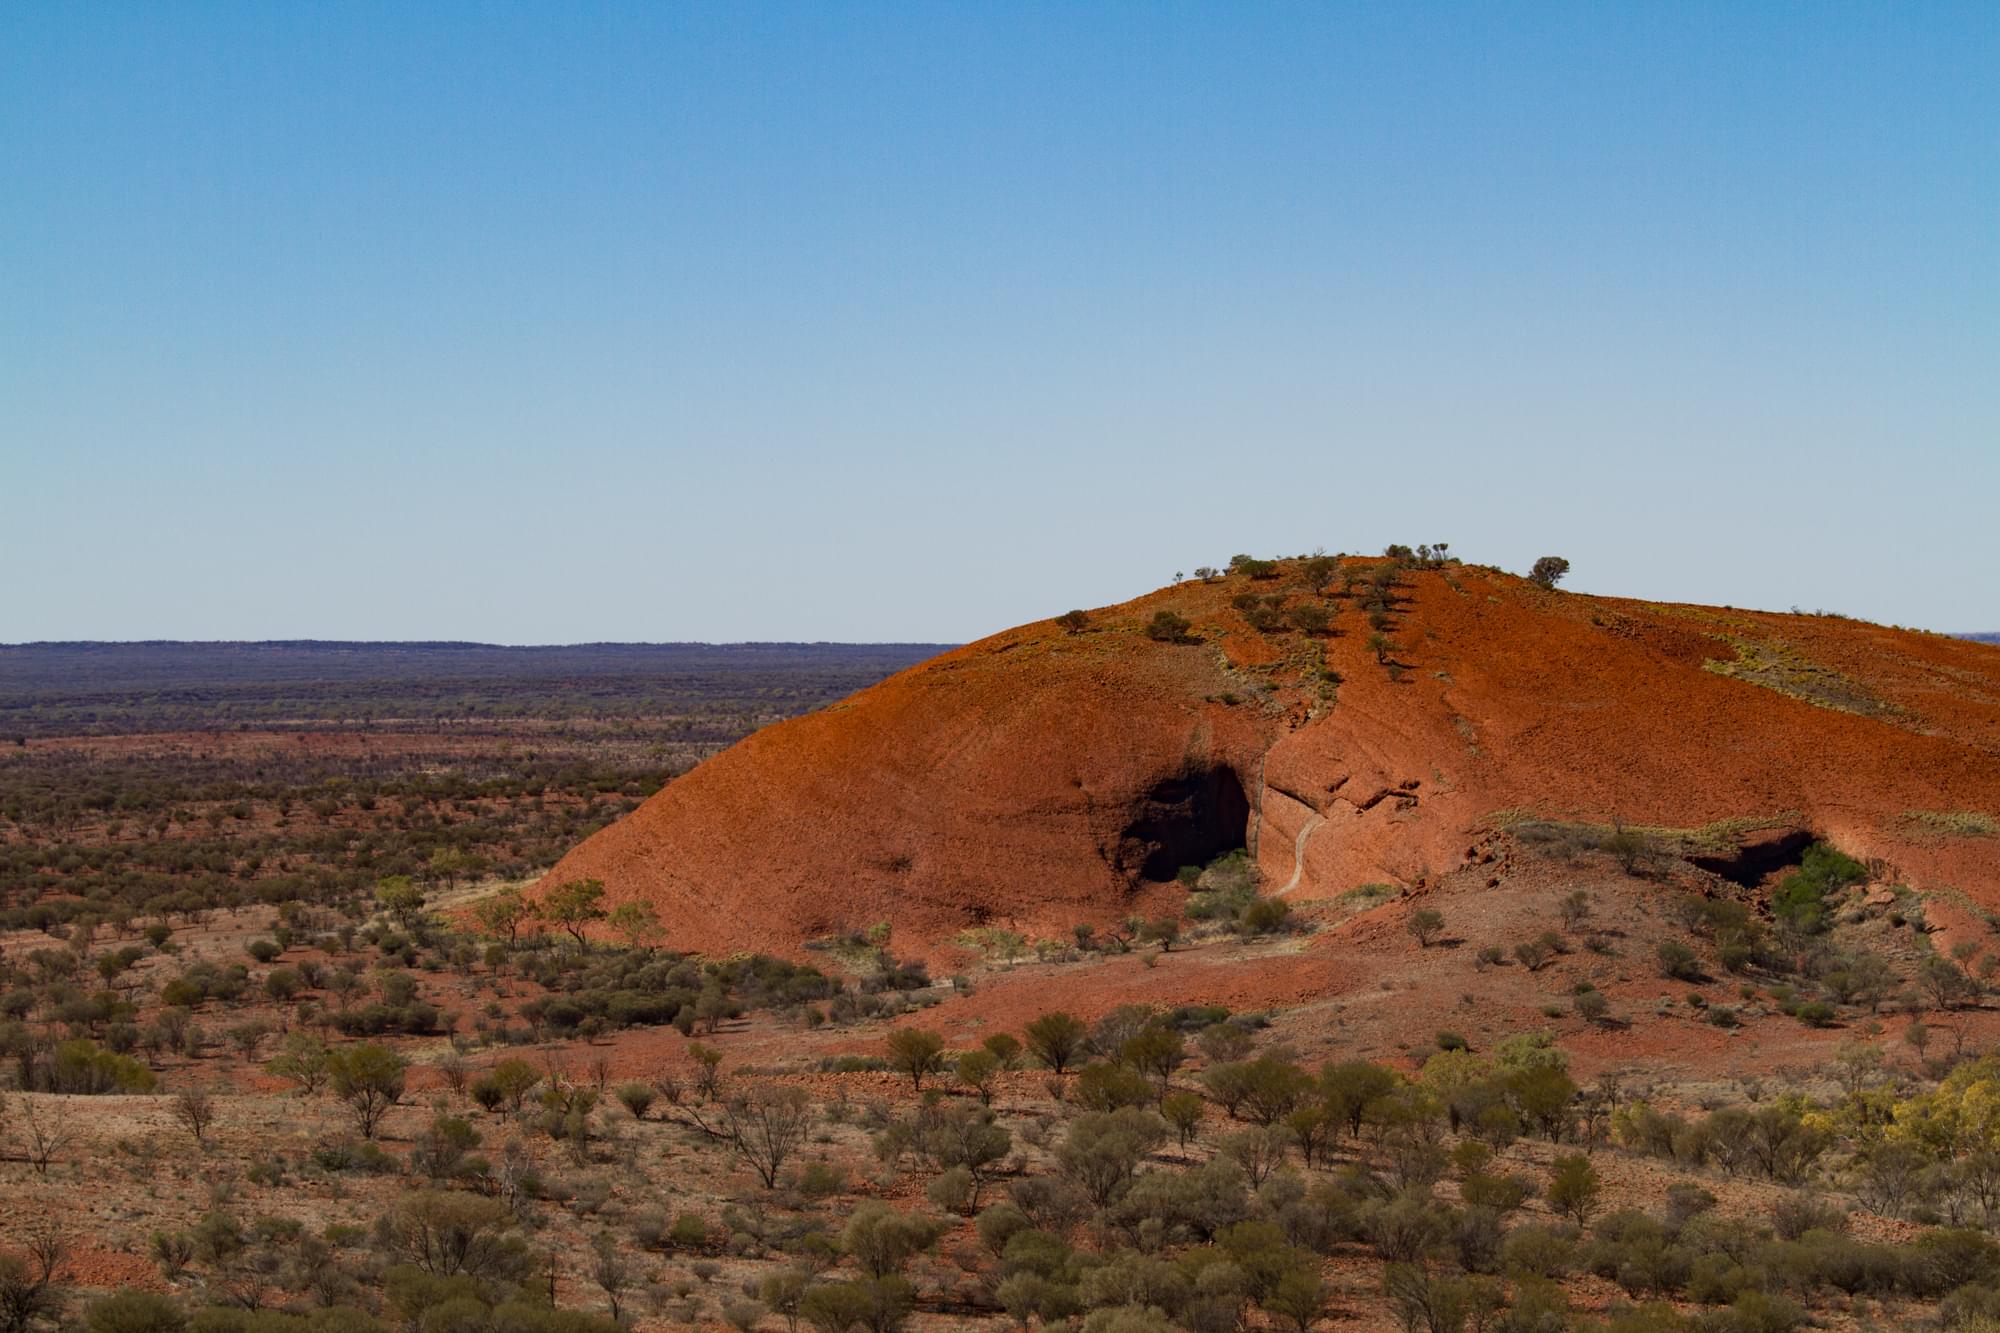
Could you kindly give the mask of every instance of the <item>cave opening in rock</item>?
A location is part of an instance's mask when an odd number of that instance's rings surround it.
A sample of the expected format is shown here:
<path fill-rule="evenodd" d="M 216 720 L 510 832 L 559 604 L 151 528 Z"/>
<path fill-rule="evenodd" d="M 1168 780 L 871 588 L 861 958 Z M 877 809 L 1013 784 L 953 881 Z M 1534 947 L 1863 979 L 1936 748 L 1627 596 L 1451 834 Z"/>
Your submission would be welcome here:
<path fill-rule="evenodd" d="M 1238 775 L 1226 764 L 1194 768 L 1156 783 L 1140 797 L 1123 832 L 1118 858 L 1118 867 L 1144 881 L 1161 882 L 1173 879 L 1183 865 L 1204 865 L 1222 853 L 1246 847 L 1251 810 Z"/>
<path fill-rule="evenodd" d="M 1817 838 L 1811 830 L 1788 828 L 1765 831 L 1747 836 L 1733 851 L 1689 857 L 1691 863 L 1745 888 L 1755 888 L 1776 873 L 1793 869 L 1801 865 L 1806 851 Z"/>

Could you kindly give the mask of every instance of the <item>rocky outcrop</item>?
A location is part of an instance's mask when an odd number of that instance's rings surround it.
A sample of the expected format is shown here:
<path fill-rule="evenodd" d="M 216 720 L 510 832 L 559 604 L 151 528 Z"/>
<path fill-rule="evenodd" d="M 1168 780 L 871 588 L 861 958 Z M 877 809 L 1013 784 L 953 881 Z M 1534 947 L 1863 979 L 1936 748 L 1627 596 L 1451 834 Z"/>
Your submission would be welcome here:
<path fill-rule="evenodd" d="M 1505 575 L 1466 568 L 1405 574 L 1390 605 L 1390 651 L 1374 651 L 1358 600 L 1309 592 L 1287 564 L 1276 579 L 1195 581 L 1097 612 L 1079 633 L 1045 622 L 1014 629 L 912 668 L 821 712 L 767 728 L 673 782 L 636 812 L 571 851 L 550 878 L 601 877 L 613 898 L 651 901 L 676 945 L 714 953 L 754 948 L 796 953 L 808 939 L 890 922 L 903 949 L 947 953 L 966 928 L 998 926 L 1037 937 L 1174 904 L 1173 872 L 1236 845 L 1253 847 L 1267 886 L 1304 901 L 1380 881 L 1418 889 L 1460 865 L 1491 829 L 1514 815 L 1691 828 L 1735 820 L 1830 836 L 1915 882 L 1949 883 L 2000 907 L 1994 845 L 1912 812 L 2000 812 L 2000 648 L 1841 620 L 1656 605 L 1545 592 Z M 1331 637 L 1271 629 L 1270 599 L 1283 611 L 1316 600 L 1334 614 Z M 1192 623 L 1184 642 L 1151 638 L 1146 626 L 1163 609 Z M 1759 666 L 1751 679 L 1733 668 L 1748 646 Z M 1865 696 L 1866 712 L 1828 704 Z"/>

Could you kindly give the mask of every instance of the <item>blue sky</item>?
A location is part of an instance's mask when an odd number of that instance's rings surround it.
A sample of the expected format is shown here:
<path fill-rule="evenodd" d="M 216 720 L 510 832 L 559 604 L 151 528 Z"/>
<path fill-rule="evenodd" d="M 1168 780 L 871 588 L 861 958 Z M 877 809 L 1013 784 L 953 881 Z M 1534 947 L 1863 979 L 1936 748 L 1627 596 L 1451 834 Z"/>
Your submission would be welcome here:
<path fill-rule="evenodd" d="M 1134 594 L 1237 551 L 1363 550 L 1443 538 L 1466 557 L 1520 569 L 1544 552 L 1569 556 L 1579 590 L 1845 613 L 1936 628 L 2000 628 L 2000 11 L 1992 4 L 1461 5 L 100 5 L 8 5 L 0 32 L 0 638 L 955 639 Z"/>

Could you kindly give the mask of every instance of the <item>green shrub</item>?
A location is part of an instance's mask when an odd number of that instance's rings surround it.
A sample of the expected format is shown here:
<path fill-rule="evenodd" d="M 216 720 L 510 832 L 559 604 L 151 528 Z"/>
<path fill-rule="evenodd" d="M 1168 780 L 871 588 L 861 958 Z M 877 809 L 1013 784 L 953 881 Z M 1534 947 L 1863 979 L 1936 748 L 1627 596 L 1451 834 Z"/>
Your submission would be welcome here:
<path fill-rule="evenodd" d="M 1142 1107 L 1154 1101 L 1154 1088 L 1147 1078 L 1136 1070 L 1122 1064 L 1101 1061 L 1087 1066 L 1078 1075 L 1073 1092 L 1074 1099 L 1089 1111 L 1112 1111 L 1124 1107 Z"/>
<path fill-rule="evenodd" d="M 187 1323 L 186 1316 L 179 1306 L 169 1298 L 149 1292 L 126 1290 L 102 1298 L 89 1305 L 84 1323 L 89 1333 L 182 1333 Z"/>
<path fill-rule="evenodd" d="M 1686 981 L 1699 981 L 1704 978 L 1696 953 L 1687 944 L 1674 940 L 1667 940 L 1659 943 L 1656 953 L 1662 975 L 1669 978 Z"/>
<path fill-rule="evenodd" d="M 1250 905 L 1237 920 L 1240 933 L 1248 935 L 1260 935 L 1278 932 L 1288 926 L 1290 910 L 1289 904 L 1280 899 L 1260 898 Z"/>
<path fill-rule="evenodd" d="M 1799 869 L 1783 879 L 1772 900 L 1772 911 L 1779 917 L 1807 929 L 1819 930 L 1824 924 L 1826 898 L 1842 889 L 1866 880 L 1869 872 L 1863 863 L 1841 852 L 1829 843 L 1820 840 L 1807 849 Z"/>

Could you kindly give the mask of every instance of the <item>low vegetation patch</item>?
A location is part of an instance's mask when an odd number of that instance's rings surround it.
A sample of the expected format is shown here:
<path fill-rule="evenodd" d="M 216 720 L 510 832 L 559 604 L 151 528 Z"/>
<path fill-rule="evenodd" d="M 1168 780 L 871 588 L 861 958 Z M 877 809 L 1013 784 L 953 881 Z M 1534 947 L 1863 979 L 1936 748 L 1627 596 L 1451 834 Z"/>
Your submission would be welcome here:
<path fill-rule="evenodd" d="M 1704 663 L 1704 670 L 1751 683 L 1820 707 L 1872 717 L 1888 716 L 1896 710 L 1857 682 L 1831 668 L 1811 662 L 1789 646 L 1775 641 L 1731 635 L 1718 635 L 1735 650 L 1731 659 L 1710 659 Z"/>
<path fill-rule="evenodd" d="M 1962 838 L 1988 838 L 2000 836 L 2000 818 L 1979 811 L 1908 811 L 1902 817 L 1905 827 L 1915 835 L 1939 841 Z"/>

